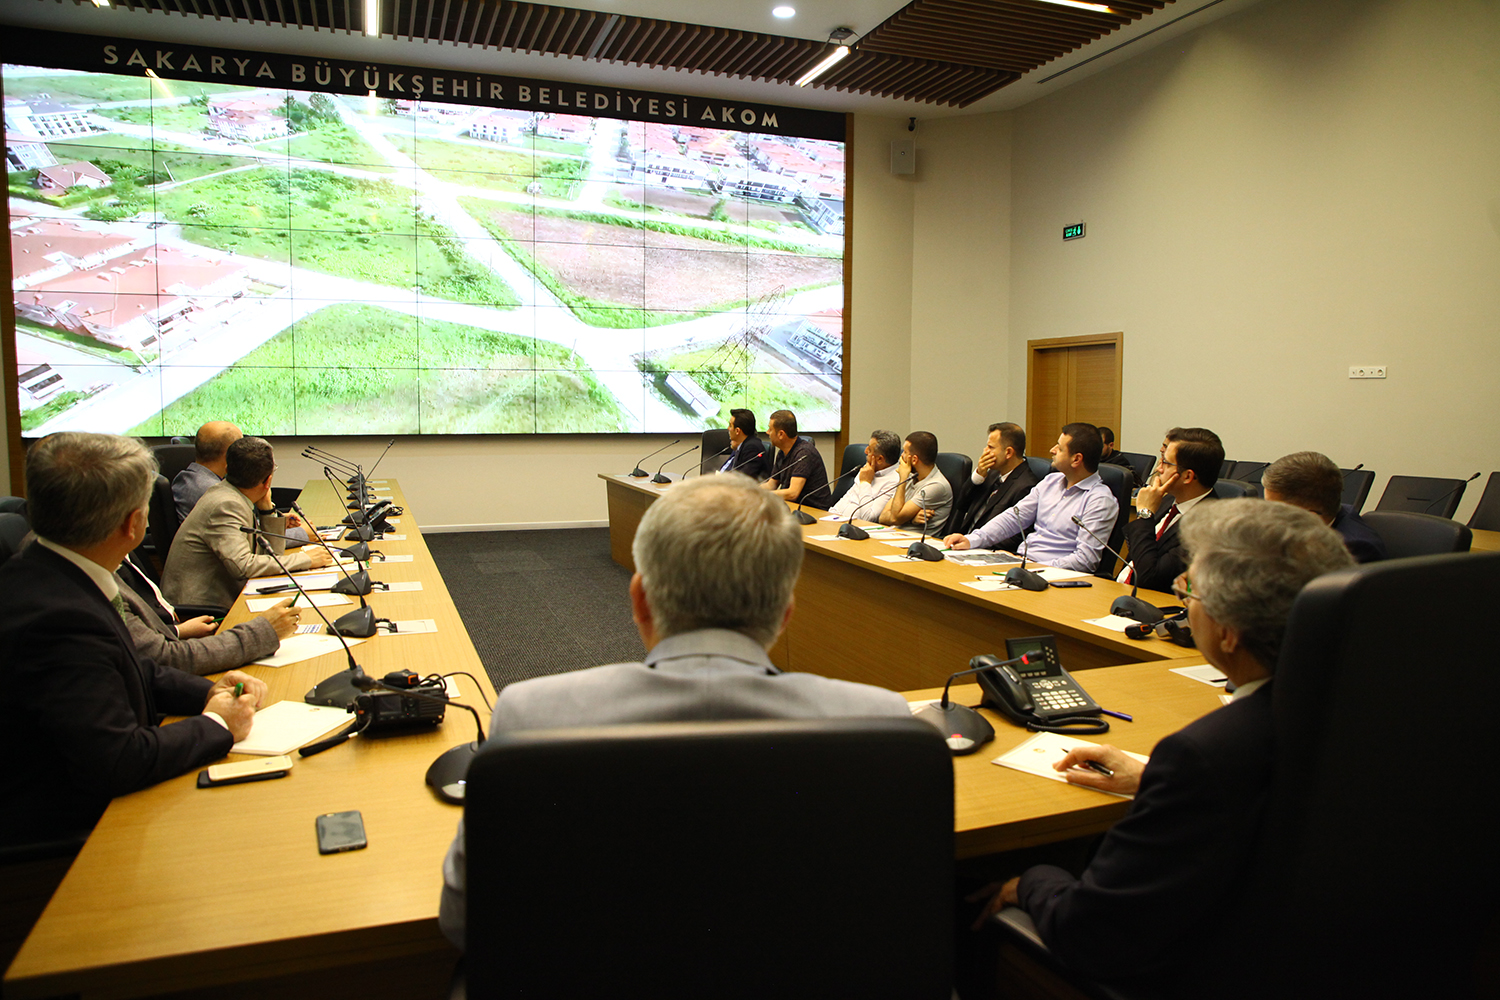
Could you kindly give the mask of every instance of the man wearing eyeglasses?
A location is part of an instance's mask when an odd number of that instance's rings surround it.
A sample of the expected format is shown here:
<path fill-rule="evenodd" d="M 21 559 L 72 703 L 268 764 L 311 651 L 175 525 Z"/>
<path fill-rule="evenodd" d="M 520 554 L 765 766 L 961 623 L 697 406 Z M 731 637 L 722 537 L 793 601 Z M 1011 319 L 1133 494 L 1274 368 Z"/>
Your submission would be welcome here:
<path fill-rule="evenodd" d="M 1155 472 L 1136 497 L 1137 516 L 1125 529 L 1128 562 L 1117 578 L 1121 583 L 1138 585 L 1148 590 L 1165 591 L 1185 568 L 1178 525 L 1182 516 L 1198 504 L 1215 499 L 1212 492 L 1224 459 L 1224 448 L 1218 435 L 1207 429 L 1174 427 L 1169 431 Z"/>
<path fill-rule="evenodd" d="M 1256 849 L 1257 822 L 1273 776 L 1272 683 L 1290 612 L 1300 590 L 1316 577 L 1354 565 L 1341 540 L 1312 513 L 1290 506 L 1244 498 L 1220 501 L 1192 512 L 1182 529 L 1191 563 L 1172 586 L 1185 605 L 1198 650 L 1230 680 L 1234 700 L 1158 743 L 1145 766 L 1110 745 L 1083 744 L 1071 750 L 1053 765 L 1071 783 L 1135 797 L 1127 814 L 1107 834 L 1080 878 L 1050 865 L 1035 866 L 998 887 L 975 926 L 1005 905 L 1020 906 L 1029 914 L 1053 956 L 1078 974 L 1107 981 L 1129 980 L 1133 995 L 1211 997 L 1242 975 L 1246 949 L 1226 946 L 1220 932 L 1237 903 Z M 1105 771 L 1086 769 L 1091 761 Z"/>

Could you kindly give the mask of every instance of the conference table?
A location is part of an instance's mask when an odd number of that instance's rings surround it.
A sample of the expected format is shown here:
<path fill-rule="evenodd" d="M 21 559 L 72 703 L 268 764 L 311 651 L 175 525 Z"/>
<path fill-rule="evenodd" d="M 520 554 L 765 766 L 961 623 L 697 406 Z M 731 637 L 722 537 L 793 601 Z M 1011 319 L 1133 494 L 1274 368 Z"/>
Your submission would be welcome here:
<path fill-rule="evenodd" d="M 443 997 L 457 954 L 436 927 L 441 864 L 461 811 L 438 800 L 422 781 L 427 765 L 447 747 L 473 739 L 472 717 L 451 707 L 441 727 L 429 732 L 378 739 L 359 738 L 297 763 L 285 779 L 198 790 L 194 772 L 113 801 L 4 978 L 7 998 L 156 996 L 325 997 L 334 991 L 380 997 Z M 955 758 L 955 853 L 970 857 L 1100 832 L 1125 813 L 1126 800 L 1016 772 L 989 762 L 1030 735 L 986 710 L 997 731 L 996 740 L 973 755 Z M 372 576 L 379 581 L 421 581 L 420 592 L 374 593 L 367 599 L 382 618 L 435 620 L 436 633 L 377 637 L 353 647 L 355 658 L 372 675 L 404 668 L 421 673 L 466 671 L 477 677 L 485 700 L 494 694 L 409 508 L 393 528 L 407 538 L 374 543 L 386 555 L 412 555 L 411 563 L 373 563 Z M 1172 666 L 1202 661 L 1189 649 L 1175 655 L 1088 671 L 1079 680 L 1102 706 L 1134 716 L 1096 739 L 1147 754 L 1158 739 L 1218 706 L 1218 689 L 1170 672 Z M 340 652 L 279 668 L 250 667 L 271 686 L 268 702 L 296 699 L 347 664 Z M 350 809 L 361 810 L 370 846 L 363 850 L 321 857 L 316 848 L 315 816 Z M 327 484 L 313 481 L 303 495 L 305 509 L 320 524 L 333 523 L 343 506 Z M 926 594 L 937 584 L 924 577 L 858 567 L 858 572 Z M 1037 609 L 987 611 L 1039 633 L 1044 617 Z M 406 506 L 398 484 L 387 480 L 374 488 Z M 977 685 L 952 690 L 960 702 L 978 703 Z M 878 648 L 890 653 L 905 637 L 892 631 Z M 459 677 L 460 693 L 473 703 L 474 681 Z M 911 700 L 937 697 L 941 690 L 907 690 Z M 240 600 L 226 623 L 231 625 L 249 615 Z M 932 652 L 942 683 L 951 666 Z M 782 655 L 802 652 L 794 636 Z M 1084 591 L 1030 595 L 1073 598 Z M 916 572 L 944 569 L 931 563 Z"/>
<path fill-rule="evenodd" d="M 1471 529 L 1472 535 L 1471 551 L 1495 551 L 1500 550 L 1500 531 L 1476 529 Z"/>
<path fill-rule="evenodd" d="M 779 667 L 879 685 L 895 690 L 912 690 L 940 684 L 977 654 L 1003 652 L 1007 638 L 1053 634 L 1063 666 L 1072 671 L 1143 661 L 1202 662 L 1199 652 L 1158 637 L 1131 640 L 1120 631 L 1087 622 L 1107 615 L 1114 599 L 1132 590 L 1112 580 L 1088 577 L 1089 586 L 1069 589 L 985 591 L 968 586 L 980 576 L 995 580 L 992 568 L 964 566 L 951 561 L 889 560 L 903 552 L 906 542 L 888 543 L 875 536 L 861 542 L 835 538 L 839 523 L 820 520 L 803 527 L 805 554 L 792 620 L 770 654 Z M 671 486 L 620 475 L 600 474 L 606 485 L 612 558 L 631 569 L 630 546 L 642 515 Z M 1171 594 L 1141 591 L 1142 598 L 1161 607 L 1178 604 Z M 820 518 L 825 512 L 808 509 L 809 514 Z"/>

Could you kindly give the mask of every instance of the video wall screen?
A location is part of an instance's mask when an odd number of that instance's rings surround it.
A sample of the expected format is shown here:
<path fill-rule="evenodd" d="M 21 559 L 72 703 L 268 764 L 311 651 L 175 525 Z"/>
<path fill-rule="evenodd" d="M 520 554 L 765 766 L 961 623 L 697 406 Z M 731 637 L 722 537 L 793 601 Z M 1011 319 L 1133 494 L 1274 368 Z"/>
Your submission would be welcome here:
<path fill-rule="evenodd" d="M 80 428 L 152 436 L 189 434 L 208 419 L 228 419 L 261 435 L 689 432 L 726 423 L 730 408 L 792 409 L 807 431 L 839 428 L 843 351 L 845 145 L 839 141 L 739 130 L 718 122 L 666 122 L 264 85 L 194 81 L 6 63 L 3 67 L 18 383 L 24 436 Z"/>

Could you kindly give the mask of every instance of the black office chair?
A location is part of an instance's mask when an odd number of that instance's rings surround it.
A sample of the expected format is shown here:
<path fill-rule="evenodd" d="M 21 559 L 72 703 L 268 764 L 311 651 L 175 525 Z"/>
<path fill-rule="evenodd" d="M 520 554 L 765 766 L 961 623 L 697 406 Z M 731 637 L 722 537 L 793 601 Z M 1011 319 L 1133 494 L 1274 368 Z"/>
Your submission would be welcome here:
<path fill-rule="evenodd" d="M 970 457 L 960 453 L 947 453 L 939 452 L 936 458 L 936 466 L 949 483 L 953 497 L 948 523 L 954 523 L 954 515 L 963 510 L 967 503 L 969 494 L 973 487 L 972 478 L 974 465 Z"/>
<path fill-rule="evenodd" d="M 844 449 L 840 463 L 839 472 L 840 480 L 832 487 L 832 498 L 829 504 L 830 508 L 840 500 L 852 486 L 856 475 L 855 470 L 863 466 L 866 460 L 865 449 L 867 443 L 849 443 Z"/>
<path fill-rule="evenodd" d="M 1426 514 L 1444 518 L 1452 518 L 1462 498 L 1466 481 L 1459 479 L 1405 476 L 1391 476 L 1376 507 L 1376 511 L 1401 511 Z"/>
<path fill-rule="evenodd" d="M 1153 454 L 1122 452 L 1121 453 L 1130 463 L 1136 482 L 1138 486 L 1146 483 L 1156 463 L 1158 455 Z"/>
<path fill-rule="evenodd" d="M 729 433 L 726 428 L 711 428 L 702 432 L 700 451 L 699 475 L 707 474 L 715 471 L 726 461 L 729 454 L 730 442 Z"/>
<path fill-rule="evenodd" d="M 25 516 L 27 513 L 27 502 L 25 498 L 13 496 L 0 497 L 0 513 L 10 513 L 19 514 Z"/>
<path fill-rule="evenodd" d="M 1122 548 L 1125 528 L 1132 508 L 1132 495 L 1135 488 L 1135 480 L 1131 470 L 1120 466 L 1104 463 L 1097 468 L 1101 478 L 1110 488 L 1119 506 L 1119 512 L 1109 536 L 1109 546 L 1118 552 Z M 1107 579 L 1113 579 L 1117 571 L 1117 558 L 1107 551 L 1101 553 L 1100 562 L 1095 575 Z"/>
<path fill-rule="evenodd" d="M 1213 491 L 1215 496 L 1221 499 L 1231 499 L 1248 496 L 1258 497 L 1262 494 L 1258 484 L 1227 478 L 1221 478 L 1214 484 Z"/>
<path fill-rule="evenodd" d="M 1455 521 L 1433 515 L 1377 509 L 1360 515 L 1362 520 L 1382 538 L 1390 558 L 1398 559 L 1416 556 L 1470 551 L 1473 534 L 1468 527 Z"/>
<path fill-rule="evenodd" d="M 1038 481 L 1039 482 L 1054 471 L 1049 459 L 1044 457 L 1029 456 L 1024 459 Z"/>
<path fill-rule="evenodd" d="M 151 450 L 158 463 L 159 471 L 170 483 L 176 475 L 197 459 L 195 445 L 174 443 L 154 446 Z"/>
<path fill-rule="evenodd" d="M 1219 472 L 1219 479 L 1225 479 L 1232 478 L 1234 469 L 1236 462 L 1233 460 L 1225 459 L 1221 464 Z"/>
<path fill-rule="evenodd" d="M 1271 789 L 1250 870 L 1212 921 L 1222 940 L 1252 941 L 1253 961 L 1224 948 L 1183 955 L 1179 969 L 1192 971 L 1201 995 L 1230 1000 L 1271 997 L 1472 997 L 1496 995 L 1486 945 L 1494 942 L 1500 858 L 1494 851 L 1495 811 L 1476 798 L 1474 772 L 1460 763 L 1488 760 L 1492 750 L 1489 726 L 1465 723 L 1484 714 L 1475 697 L 1494 686 L 1494 641 L 1483 628 L 1449 628 L 1422 663 L 1414 644 L 1393 652 L 1395 621 L 1484 621 L 1500 599 L 1500 552 L 1388 560 L 1324 576 L 1304 587 L 1291 613 L 1272 691 L 1276 751 Z M 1392 881 L 1380 873 L 1420 872 L 1419 909 L 1403 913 L 1391 907 Z M 1045 947 L 1018 934 L 1011 939 L 1058 973 Z M 1128 988 L 1118 993 L 1064 974 L 1070 983 L 1094 997 L 1132 995 Z M 1401 737 L 1429 724 L 1442 735 L 1415 744 Z M 1448 711 L 1428 703 L 1445 692 L 1456 692 L 1462 706 Z"/>
<path fill-rule="evenodd" d="M 467 853 L 466 996 L 798 998 L 858 997 L 950 999 L 952 987 L 953 815 L 951 754 L 937 731 L 913 719 L 870 719 L 655 724 L 503 733 L 488 740 L 467 773 L 465 814 Z"/>
<path fill-rule="evenodd" d="M 140 557 L 137 562 L 159 585 L 169 551 L 178 529 L 179 523 L 169 481 L 164 475 L 158 474 L 154 482 L 148 505 L 148 529 L 146 538 L 136 551 Z"/>
<path fill-rule="evenodd" d="M 1228 478 L 1238 481 L 1256 485 L 1260 485 L 1262 474 L 1271 463 L 1251 461 L 1236 461 L 1231 474 Z"/>
<path fill-rule="evenodd" d="M 4 562 L 21 550 L 23 540 L 31 529 L 25 517 L 16 513 L 0 513 L 0 562 Z"/>
<path fill-rule="evenodd" d="M 1495 531 L 1500 531 L 1500 472 L 1491 472 L 1478 505 L 1467 523 L 1471 529 Z"/>
<path fill-rule="evenodd" d="M 1341 503 L 1351 505 L 1355 513 L 1360 513 L 1371 489 L 1376 475 L 1373 471 L 1365 469 L 1353 470 L 1342 470 L 1344 481 Z"/>

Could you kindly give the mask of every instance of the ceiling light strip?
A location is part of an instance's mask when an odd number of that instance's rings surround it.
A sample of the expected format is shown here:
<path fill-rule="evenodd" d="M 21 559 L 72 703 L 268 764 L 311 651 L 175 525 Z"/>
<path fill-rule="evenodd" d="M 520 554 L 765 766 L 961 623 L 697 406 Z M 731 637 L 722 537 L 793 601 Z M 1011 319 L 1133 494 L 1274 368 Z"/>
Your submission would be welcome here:
<path fill-rule="evenodd" d="M 838 64 L 850 54 L 848 46 L 837 45 L 834 50 L 829 52 L 820 62 L 808 71 L 796 82 L 796 86 L 802 87 L 808 85 Z"/>

